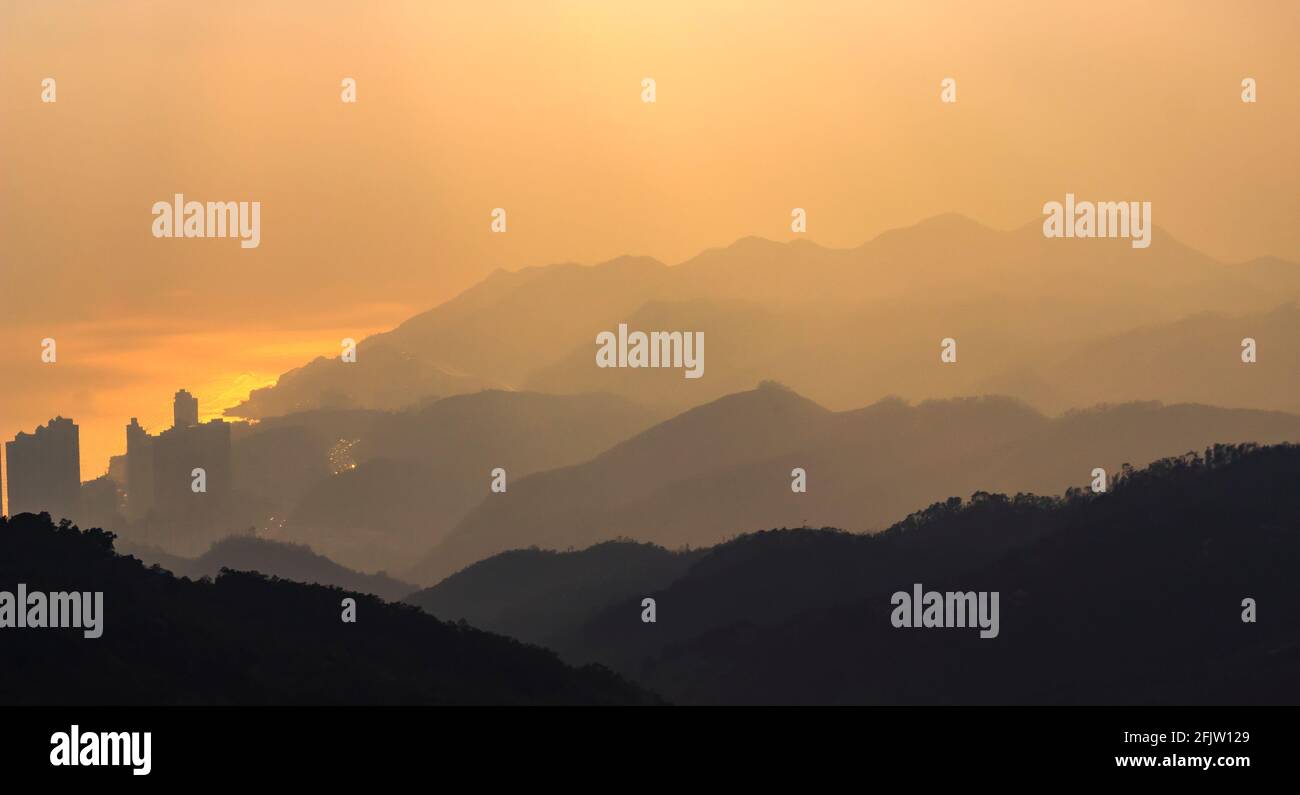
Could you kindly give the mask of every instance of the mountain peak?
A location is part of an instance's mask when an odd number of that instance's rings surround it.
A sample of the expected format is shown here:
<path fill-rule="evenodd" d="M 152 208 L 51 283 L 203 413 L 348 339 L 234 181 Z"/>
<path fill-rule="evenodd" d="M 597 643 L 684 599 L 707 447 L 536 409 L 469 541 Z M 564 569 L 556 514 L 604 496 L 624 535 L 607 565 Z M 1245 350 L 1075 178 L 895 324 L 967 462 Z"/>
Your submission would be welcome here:
<path fill-rule="evenodd" d="M 904 233 L 912 231 L 949 234 L 965 232 L 992 233 L 998 231 L 963 214 L 955 212 L 947 212 L 925 218 L 913 224 L 893 228 L 878 235 L 877 239 L 893 234 Z"/>
<path fill-rule="evenodd" d="M 783 248 L 786 244 L 755 235 L 748 235 L 737 239 L 725 249 L 730 250 L 765 249 Z"/>
<path fill-rule="evenodd" d="M 592 266 L 598 268 L 616 270 L 653 270 L 667 267 L 664 263 L 654 257 L 639 255 L 621 255 Z"/>

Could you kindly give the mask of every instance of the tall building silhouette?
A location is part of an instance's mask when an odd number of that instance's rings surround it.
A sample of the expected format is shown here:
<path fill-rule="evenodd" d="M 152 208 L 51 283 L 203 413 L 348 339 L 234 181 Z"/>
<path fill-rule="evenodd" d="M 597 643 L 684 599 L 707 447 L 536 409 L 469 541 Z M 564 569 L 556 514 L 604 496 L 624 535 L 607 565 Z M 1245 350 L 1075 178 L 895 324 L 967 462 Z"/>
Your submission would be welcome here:
<path fill-rule="evenodd" d="M 132 521 L 136 521 L 148 515 L 154 506 L 154 482 L 153 439 L 139 423 L 137 418 L 132 417 L 130 425 L 126 426 L 127 447 L 126 478 L 126 518 Z"/>
<path fill-rule="evenodd" d="M 6 455 L 8 463 L 7 479 L 10 514 L 49 512 L 56 520 L 66 518 L 75 520 L 79 515 L 80 477 L 79 446 L 79 427 L 71 420 L 57 416 L 46 425 L 39 427 L 31 434 L 21 432 L 11 441 L 6 443 Z"/>
<path fill-rule="evenodd" d="M 126 429 L 127 443 L 126 466 L 126 519 L 143 523 L 153 542 L 163 544 L 172 549 L 192 548 L 217 534 L 228 532 L 233 505 L 233 479 L 231 425 L 221 420 L 198 423 L 198 401 L 185 389 L 176 392 L 174 403 L 174 426 L 153 437 L 133 417 Z M 203 490 L 195 491 L 196 470 L 202 470 Z"/>
<path fill-rule="evenodd" d="M 174 423 L 173 428 L 186 428 L 198 425 L 198 400 L 184 388 L 176 392 L 174 399 Z"/>
<path fill-rule="evenodd" d="M 153 502 L 159 517 L 189 529 L 214 529 L 229 518 L 233 482 L 230 425 L 220 420 L 215 420 L 205 424 L 171 428 L 153 438 Z M 202 469 L 206 491 L 196 493 L 193 488 L 196 469 Z"/>

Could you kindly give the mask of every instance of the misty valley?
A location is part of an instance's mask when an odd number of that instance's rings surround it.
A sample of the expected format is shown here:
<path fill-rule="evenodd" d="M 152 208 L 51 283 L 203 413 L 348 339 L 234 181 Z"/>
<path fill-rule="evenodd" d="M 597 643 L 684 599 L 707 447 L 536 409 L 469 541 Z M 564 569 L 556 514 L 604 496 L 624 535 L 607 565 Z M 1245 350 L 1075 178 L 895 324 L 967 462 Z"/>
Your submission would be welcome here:
<path fill-rule="evenodd" d="M 671 267 L 644 258 L 500 274 L 385 334 L 341 340 L 337 356 L 307 362 L 218 416 L 188 388 L 127 422 L 102 477 L 80 479 L 82 424 L 61 415 L 6 444 L 6 583 L 48 593 L 104 595 L 96 639 L 71 635 L 72 612 L 43 628 L 0 610 L 0 630 L 33 649 L 16 681 L 48 682 L 67 666 L 116 663 L 113 688 L 72 689 L 58 700 L 146 702 L 1019 703 L 1265 700 L 1293 692 L 1294 566 L 1297 474 L 1300 268 L 1230 267 L 1191 252 L 1163 261 L 1165 245 L 1060 249 L 1049 235 L 994 231 L 957 216 L 940 216 L 847 251 L 748 239 Z M 1096 288 L 1038 278 L 1076 258 L 1101 279 Z M 977 281 L 946 270 L 943 254 L 954 244 L 984 268 Z M 452 651 L 487 666 L 479 679 L 430 661 Z M 55 698 L 47 687 L 9 687 L 8 703 Z M 1155 290 L 1165 299 L 1162 311 L 1123 302 Z M 899 257 L 916 264 L 894 283 L 881 268 Z M 179 656 L 152 665 L 139 658 L 151 646 Z M 959 294 L 930 293 L 917 285 L 948 282 Z M 185 672 L 199 666 L 217 677 L 206 685 Z M 70 355 L 49 342 L 51 366 Z M 1126 649 L 1118 679 L 1111 652 Z"/>

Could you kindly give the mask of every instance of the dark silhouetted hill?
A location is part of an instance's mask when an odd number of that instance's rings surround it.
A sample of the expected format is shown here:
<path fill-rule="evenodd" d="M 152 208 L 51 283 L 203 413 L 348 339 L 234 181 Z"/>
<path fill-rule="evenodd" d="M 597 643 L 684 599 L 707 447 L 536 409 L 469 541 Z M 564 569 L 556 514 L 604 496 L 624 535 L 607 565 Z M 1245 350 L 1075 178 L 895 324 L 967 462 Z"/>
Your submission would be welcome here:
<path fill-rule="evenodd" d="M 669 551 L 655 545 L 623 541 L 608 541 L 580 551 L 516 550 L 499 554 L 464 569 L 435 586 L 410 595 L 406 601 L 447 620 L 464 620 L 472 625 L 530 642 L 553 646 L 565 643 L 573 628 L 606 607 L 639 594 L 666 588 L 704 553 L 700 551 Z"/>
<path fill-rule="evenodd" d="M 103 637 L 90 640 L 74 629 L 3 629 L 4 654 L 0 654 L 0 704 L 288 704 L 643 703 L 654 698 L 601 667 L 574 669 L 560 662 L 552 652 L 462 625 L 444 623 L 412 607 L 338 589 L 267 578 L 258 574 L 226 572 L 211 581 L 190 581 L 114 553 L 111 533 L 54 526 L 47 516 L 22 515 L 0 521 L 0 588 L 12 592 L 20 582 L 31 591 L 103 591 L 104 609 Z M 342 598 L 356 598 L 358 619 L 353 625 L 340 620 Z"/>
<path fill-rule="evenodd" d="M 1218 443 L 1300 441 L 1300 416 L 1281 413 L 1153 403 L 1102 406 L 1049 419 L 1016 400 L 993 397 L 929 401 L 913 406 L 891 399 L 855 411 L 831 412 L 783 387 L 771 384 L 699 407 L 652 428 L 578 466 L 541 472 L 513 483 L 508 494 L 488 496 L 416 566 L 402 572 L 404 579 L 427 584 L 498 552 L 532 546 L 554 549 L 586 546 L 618 536 L 672 547 L 710 545 L 757 527 L 834 526 L 856 531 L 879 530 L 907 515 L 916 506 L 975 491 L 1052 494 L 1089 483 L 1095 466 L 1116 473 L 1123 464 L 1141 466 L 1157 459 Z M 791 492 L 791 471 L 798 466 L 807 472 L 807 493 Z"/>
<path fill-rule="evenodd" d="M 1267 703 L 1300 703 L 1300 578 L 1300 446 L 1220 446 L 1125 472 L 1105 495 L 1076 490 L 1061 498 L 987 494 L 937 503 L 873 537 L 828 530 L 778 530 L 747 535 L 713 549 L 670 586 L 654 593 L 638 594 L 580 624 L 581 642 L 563 651 L 574 659 L 602 659 L 677 701 L 711 703 Z M 975 629 L 893 628 L 891 595 L 917 583 L 927 590 L 1000 592 L 1000 635 L 982 640 Z M 641 596 L 657 599 L 657 623 L 641 623 Z M 1258 622 L 1244 623 L 1241 617 L 1246 597 L 1257 603 Z"/>

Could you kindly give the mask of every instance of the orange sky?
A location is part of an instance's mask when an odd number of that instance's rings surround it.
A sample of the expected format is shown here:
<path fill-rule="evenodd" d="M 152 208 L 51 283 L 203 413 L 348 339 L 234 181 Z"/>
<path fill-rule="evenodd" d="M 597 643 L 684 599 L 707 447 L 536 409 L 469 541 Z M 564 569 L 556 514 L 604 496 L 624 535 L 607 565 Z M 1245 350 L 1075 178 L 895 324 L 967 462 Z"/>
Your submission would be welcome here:
<path fill-rule="evenodd" d="M 169 418 L 171 393 L 188 386 L 210 416 L 282 371 L 450 297 L 496 268 L 647 254 L 671 263 L 750 233 L 785 240 L 792 206 L 808 209 L 808 237 L 828 246 L 855 245 L 883 230 L 952 210 L 1002 229 L 1026 224 L 1063 193 L 1152 201 L 1155 223 L 1194 247 L 1232 261 L 1270 253 L 1300 260 L 1300 160 L 1295 151 L 1300 108 L 1300 4 L 1292 2 L 995 2 L 436 2 L 9 2 L 0 12 L 0 439 L 62 413 L 82 424 L 84 477 L 97 476 L 124 446 L 122 427 L 134 414 L 152 430 Z M 261 201 L 262 245 L 251 251 L 230 240 L 157 240 L 150 235 L 150 205 L 179 191 L 196 200 Z M 41 338 L 59 339 L 59 364 L 39 364 Z M 940 79 L 958 79 L 958 104 L 938 102 Z M 357 105 L 338 101 L 343 76 L 359 80 Z M 1258 79 L 1260 102 L 1240 103 L 1240 79 Z M 489 233 L 493 207 L 508 209 L 509 233 Z M 58 79 L 58 103 L 39 102 L 43 77 Z M 640 102 L 641 78 L 657 79 L 658 102 Z"/>

